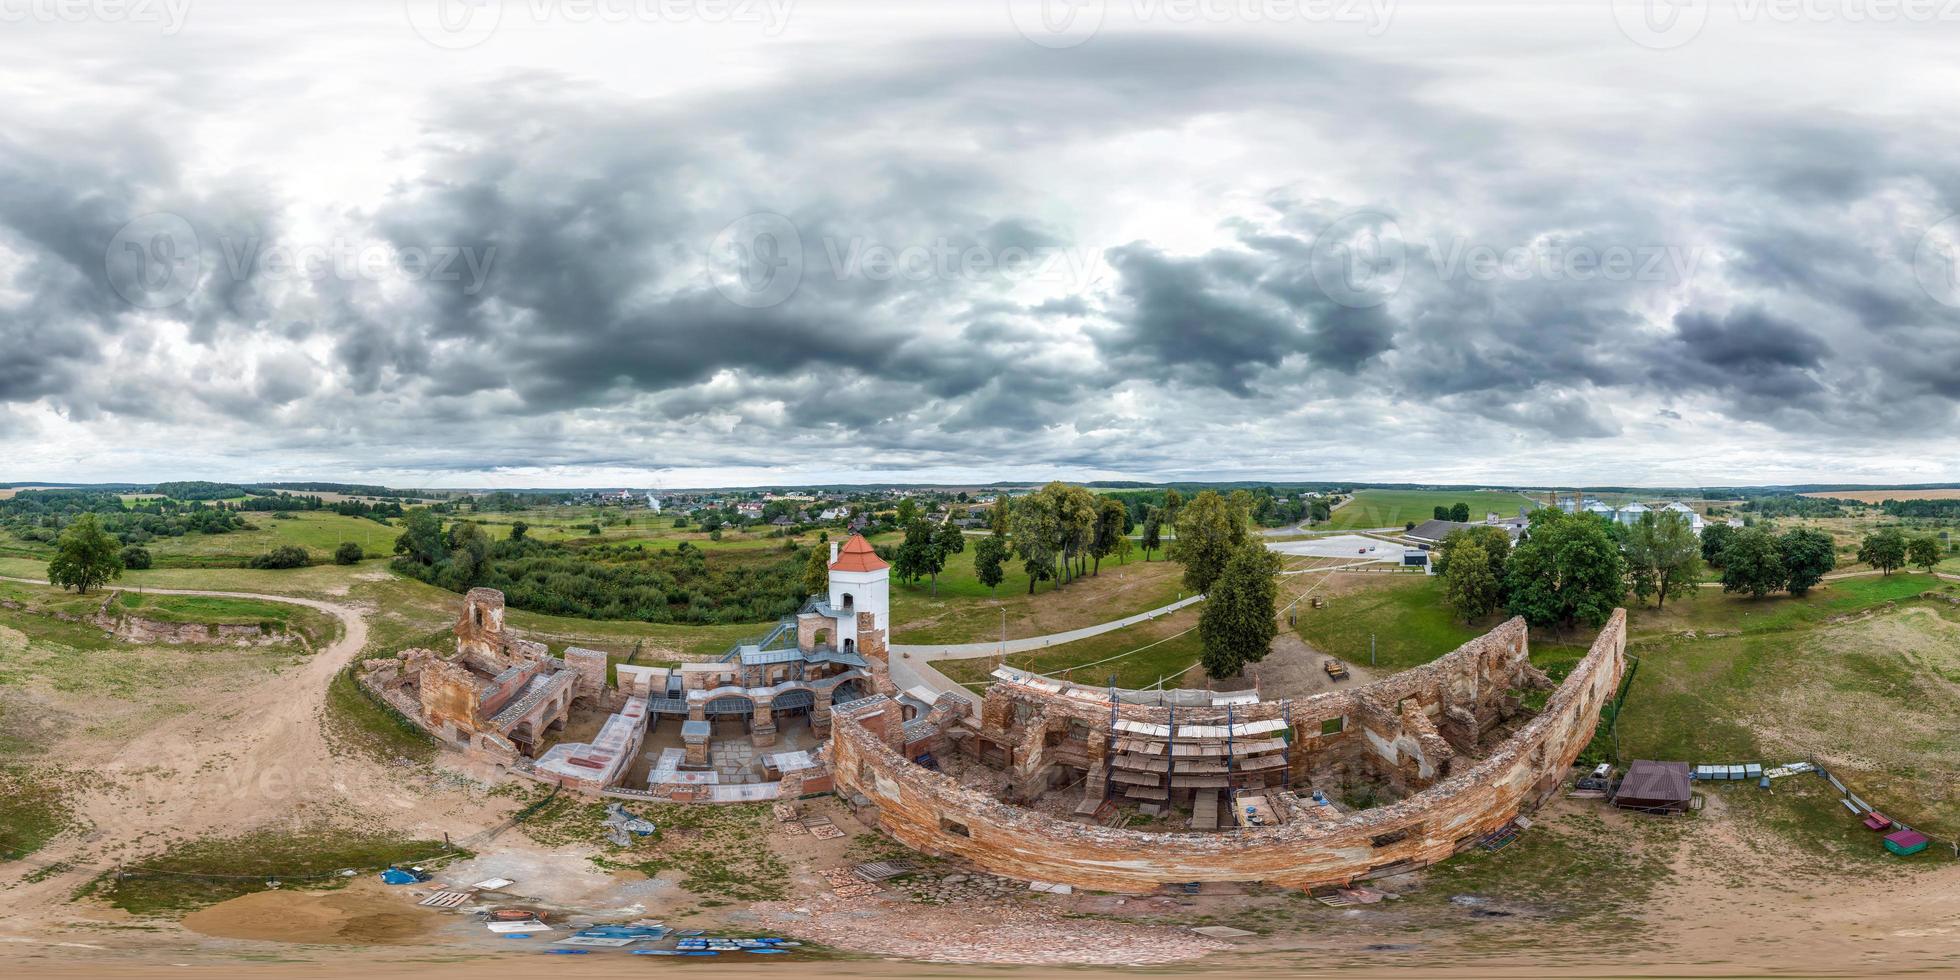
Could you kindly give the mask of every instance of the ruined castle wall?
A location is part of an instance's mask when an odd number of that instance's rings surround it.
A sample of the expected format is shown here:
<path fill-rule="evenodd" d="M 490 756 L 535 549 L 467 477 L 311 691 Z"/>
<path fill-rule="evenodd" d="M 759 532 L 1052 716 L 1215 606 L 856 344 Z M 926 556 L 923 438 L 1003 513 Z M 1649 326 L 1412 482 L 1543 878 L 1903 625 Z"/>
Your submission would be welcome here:
<path fill-rule="evenodd" d="M 867 724 L 883 725 L 883 717 L 839 710 L 830 747 L 831 766 L 840 794 L 861 793 L 877 806 L 879 824 L 904 844 L 929 853 L 957 855 L 993 873 L 1102 890 L 1143 894 L 1168 881 L 1263 881 L 1305 889 L 1438 862 L 1544 800 L 1592 737 L 1600 708 L 1614 693 L 1624 668 L 1625 616 L 1617 610 L 1592 647 L 1536 717 L 1483 760 L 1397 803 L 1351 814 L 1322 817 L 1314 806 L 1293 807 L 1283 826 L 1212 833 L 1154 834 L 1061 821 L 960 787 L 954 780 L 905 761 Z M 1305 730 L 1317 732 L 1323 709 L 1351 707 L 1356 696 L 1394 705 L 1399 691 L 1410 697 L 1434 684 L 1478 685 L 1530 679 L 1522 624 L 1514 622 L 1432 664 L 1370 686 L 1293 702 L 1294 721 Z"/>

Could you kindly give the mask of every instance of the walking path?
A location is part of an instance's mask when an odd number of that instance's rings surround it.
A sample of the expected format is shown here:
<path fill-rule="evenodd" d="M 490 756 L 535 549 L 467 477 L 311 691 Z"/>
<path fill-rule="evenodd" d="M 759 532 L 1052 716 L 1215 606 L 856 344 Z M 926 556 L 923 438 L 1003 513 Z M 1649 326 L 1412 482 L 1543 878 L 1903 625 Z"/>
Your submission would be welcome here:
<path fill-rule="evenodd" d="M 1039 636 L 990 641 L 952 644 L 892 644 L 889 649 L 895 654 L 929 657 L 933 659 L 970 659 L 1006 653 L 1025 653 L 1054 645 L 1091 637 L 1151 620 L 1187 607 L 1203 600 L 1201 593 L 1149 611 L 1091 626 Z"/>

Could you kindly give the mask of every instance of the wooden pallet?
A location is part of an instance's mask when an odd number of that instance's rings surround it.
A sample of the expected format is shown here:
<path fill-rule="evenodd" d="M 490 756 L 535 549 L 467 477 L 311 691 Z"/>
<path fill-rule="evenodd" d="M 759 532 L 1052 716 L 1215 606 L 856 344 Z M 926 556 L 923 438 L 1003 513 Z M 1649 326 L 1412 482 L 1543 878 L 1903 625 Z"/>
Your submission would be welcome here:
<path fill-rule="evenodd" d="M 472 899 L 472 894 L 467 892 L 437 891 L 418 904 L 422 906 L 437 908 L 455 908 L 459 907 Z"/>
<path fill-rule="evenodd" d="M 914 871 L 914 866 L 908 861 L 898 860 L 872 862 L 855 866 L 852 871 L 856 877 L 869 882 L 878 882 Z"/>

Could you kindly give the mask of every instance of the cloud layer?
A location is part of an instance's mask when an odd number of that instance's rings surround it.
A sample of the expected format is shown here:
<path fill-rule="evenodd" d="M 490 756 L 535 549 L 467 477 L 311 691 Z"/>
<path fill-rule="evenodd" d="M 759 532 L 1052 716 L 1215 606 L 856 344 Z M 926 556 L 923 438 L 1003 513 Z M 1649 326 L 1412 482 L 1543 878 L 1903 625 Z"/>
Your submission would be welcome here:
<path fill-rule="evenodd" d="M 1566 40 L 1521 68 L 1439 46 L 1407 15 L 1377 44 L 1344 46 L 1265 32 L 1105 32 L 1083 47 L 1050 51 L 1014 33 L 921 28 L 877 41 L 756 42 L 756 70 L 672 85 L 516 44 L 463 79 L 435 69 L 393 78 L 386 58 L 400 43 L 239 29 L 161 46 L 68 36 L 0 76 L 0 479 L 368 478 L 401 484 L 659 484 L 1033 477 L 1280 476 L 1447 481 L 1689 483 L 1950 479 L 1960 372 L 1960 313 L 1927 284 L 1924 237 L 1960 205 L 1951 116 L 1932 105 L 1862 106 L 1656 86 L 1666 71 L 1602 81 L 1585 62 L 1650 54 L 1602 32 Z M 1570 89 L 1565 101 L 1516 94 L 1521 81 Z"/>

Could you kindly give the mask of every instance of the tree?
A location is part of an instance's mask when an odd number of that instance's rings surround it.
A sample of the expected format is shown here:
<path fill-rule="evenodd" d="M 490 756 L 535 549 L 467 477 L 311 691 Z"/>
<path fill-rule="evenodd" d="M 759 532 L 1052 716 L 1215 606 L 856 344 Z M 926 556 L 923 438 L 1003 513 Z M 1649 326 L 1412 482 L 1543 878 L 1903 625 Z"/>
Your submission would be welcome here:
<path fill-rule="evenodd" d="M 1148 510 L 1144 524 L 1141 545 L 1145 553 L 1146 562 L 1150 561 L 1152 552 L 1162 547 L 1162 537 L 1163 511 L 1160 507 L 1152 506 Z"/>
<path fill-rule="evenodd" d="M 1603 625 L 1625 593 L 1625 563 L 1604 522 L 1588 513 L 1565 514 L 1552 508 L 1533 512 L 1526 535 L 1514 550 L 1505 575 L 1509 609 L 1536 625 L 1565 624 Z"/>
<path fill-rule="evenodd" d="M 935 542 L 942 556 L 963 553 L 966 549 L 966 538 L 962 529 L 950 521 L 941 525 L 935 533 Z"/>
<path fill-rule="evenodd" d="M 1179 515 L 1185 502 L 1182 494 L 1173 488 L 1165 491 L 1163 509 L 1164 513 L 1163 520 L 1166 525 L 1175 529 Z"/>
<path fill-rule="evenodd" d="M 945 558 L 939 547 L 932 526 L 922 518 L 916 518 L 907 526 L 904 540 L 897 550 L 892 572 L 903 581 L 914 581 L 920 577 L 932 577 L 933 593 L 936 597 L 936 575 L 944 566 Z"/>
<path fill-rule="evenodd" d="M 1648 511 L 1628 531 L 1625 552 L 1635 595 L 1643 602 L 1650 598 L 1655 599 L 1657 609 L 1664 608 L 1666 599 L 1692 596 L 1699 585 L 1703 567 L 1700 543 L 1694 534 L 1689 520 L 1682 514 L 1672 511 Z"/>
<path fill-rule="evenodd" d="M 1448 519 L 1460 523 L 1469 521 L 1470 511 L 1468 504 L 1463 502 L 1459 502 L 1451 506 Z"/>
<path fill-rule="evenodd" d="M 1214 491 L 1204 490 L 1181 509 L 1176 526 L 1176 537 L 1169 550 L 1169 557 L 1185 566 L 1183 581 L 1186 587 L 1198 593 L 1205 593 L 1221 575 L 1245 536 L 1245 529 L 1230 505 Z"/>
<path fill-rule="evenodd" d="M 511 526 L 508 539 L 514 542 L 524 541 L 531 527 L 525 522 L 520 520 L 514 522 Z M 682 517 L 676 519 L 676 527 L 682 526 L 681 522 L 686 519 Z"/>
<path fill-rule="evenodd" d="M 119 552 L 119 542 L 102 529 L 95 514 L 85 512 L 76 518 L 61 534 L 57 542 L 57 550 L 48 567 L 49 582 L 65 589 L 71 587 L 83 594 L 120 576 L 124 568 Z"/>
<path fill-rule="evenodd" d="M 337 549 L 335 553 L 335 563 L 344 566 L 358 564 L 365 556 L 363 549 L 357 542 L 343 542 Z"/>
<path fill-rule="evenodd" d="M 829 584 L 828 570 L 828 555 L 825 549 L 820 546 L 811 550 L 805 562 L 801 578 L 801 585 L 805 595 L 817 595 L 827 593 Z"/>
<path fill-rule="evenodd" d="M 1478 540 L 1482 545 L 1487 559 L 1498 576 L 1502 577 L 1510 554 L 1511 544 L 1509 534 L 1502 527 L 1486 526 L 1454 529 L 1438 544 L 1432 557 L 1438 575 L 1447 574 L 1455 546 L 1467 540 Z"/>
<path fill-rule="evenodd" d="M 1202 645 L 1201 661 L 1208 676 L 1216 680 L 1241 675 L 1246 665 L 1264 659 L 1278 631 L 1275 606 L 1280 558 L 1255 541 L 1243 541 L 1232 549 L 1226 565 L 1213 584 L 1201 614 L 1198 628 Z M 1197 509 L 1209 490 L 1192 500 L 1191 509 Z"/>
<path fill-rule="evenodd" d="M 1094 560 L 1094 574 L 1099 575 L 1100 561 L 1116 552 L 1119 541 L 1125 541 L 1124 526 L 1128 515 L 1122 501 L 1105 496 L 1098 504 L 1090 549 L 1090 553 Z"/>
<path fill-rule="evenodd" d="M 1445 602 L 1468 623 L 1503 608 L 1506 565 L 1510 550 L 1509 536 L 1502 528 L 1486 526 L 1453 530 L 1437 548 L 1438 573 L 1444 577 Z"/>
<path fill-rule="evenodd" d="M 146 549 L 136 545 L 130 545 L 122 549 L 119 556 L 126 570 L 146 570 L 152 568 L 153 560 L 151 553 Z"/>
<path fill-rule="evenodd" d="M 1866 536 L 1857 553 L 1857 560 L 1880 570 L 1882 574 L 1889 575 L 1892 570 L 1905 564 L 1907 556 L 1907 540 L 1899 528 L 1884 528 Z"/>
<path fill-rule="evenodd" d="M 1905 564 L 1920 567 L 1930 574 L 1942 559 L 1942 549 L 1938 538 L 1931 533 L 1914 536 L 1908 541 Z"/>
<path fill-rule="evenodd" d="M 1835 567 L 1835 546 L 1832 538 L 1826 533 L 1811 529 L 1797 528 L 1783 534 L 1778 541 L 1779 553 L 1786 578 L 1785 586 L 1792 595 L 1801 596 L 1806 594 Z"/>
<path fill-rule="evenodd" d="M 998 533 L 979 539 L 975 545 L 975 567 L 977 579 L 993 593 L 998 585 L 1004 578 L 1003 562 L 1010 556 L 1007 543 Z"/>
<path fill-rule="evenodd" d="M 1788 586 L 1789 576 L 1783 564 L 1782 550 L 1775 536 L 1764 527 L 1748 527 L 1733 534 L 1723 553 L 1723 589 L 1725 593 L 1747 592 L 1754 597 L 1760 598 Z"/>
<path fill-rule="evenodd" d="M 309 563 L 309 556 L 304 549 L 294 545 L 282 545 L 251 559 L 250 567 L 256 569 L 287 569 L 303 567 Z"/>
<path fill-rule="evenodd" d="M 1060 553 L 1061 519 L 1056 498 L 1044 488 L 1019 499 L 1013 507 L 1011 517 L 1013 548 L 1022 559 L 1029 578 L 1029 593 L 1033 594 L 1037 582 L 1051 578 L 1056 560 Z"/>
<path fill-rule="evenodd" d="M 1701 551 L 1703 559 L 1708 565 L 1719 568 L 1723 565 L 1723 553 L 1736 529 L 1723 522 L 1716 523 L 1712 522 L 1704 527 L 1701 537 Z"/>
<path fill-rule="evenodd" d="M 1114 553 L 1120 564 L 1126 565 L 1128 559 L 1135 549 L 1135 544 L 1129 536 L 1123 535 L 1117 538 L 1116 546 Z"/>
<path fill-rule="evenodd" d="M 897 522 L 902 526 L 908 526 L 918 515 L 918 504 L 911 498 L 907 497 L 900 500 L 896 508 Z"/>
<path fill-rule="evenodd" d="M 997 495 L 989 517 L 989 526 L 995 536 L 1005 537 L 1010 534 L 1011 512 L 1011 499 L 1007 493 L 1002 492 Z"/>
<path fill-rule="evenodd" d="M 1446 505 L 1435 505 L 1432 512 L 1434 520 L 1441 520 L 1446 521 L 1451 519 L 1451 508 Z"/>
<path fill-rule="evenodd" d="M 1309 504 L 1308 511 L 1309 520 L 1314 523 L 1327 522 L 1331 517 L 1331 505 L 1324 499 L 1315 499 Z"/>
<path fill-rule="evenodd" d="M 395 553 L 423 566 L 432 566 L 446 555 L 441 518 L 430 509 L 420 508 L 410 511 L 404 519 L 404 532 L 397 537 L 394 547 Z"/>
<path fill-rule="evenodd" d="M 1503 594 L 1503 579 L 1492 571 L 1488 553 L 1483 542 L 1476 539 L 1467 539 L 1457 543 L 1449 570 L 1443 577 L 1445 603 L 1468 623 L 1489 614 L 1501 606 Z"/>

